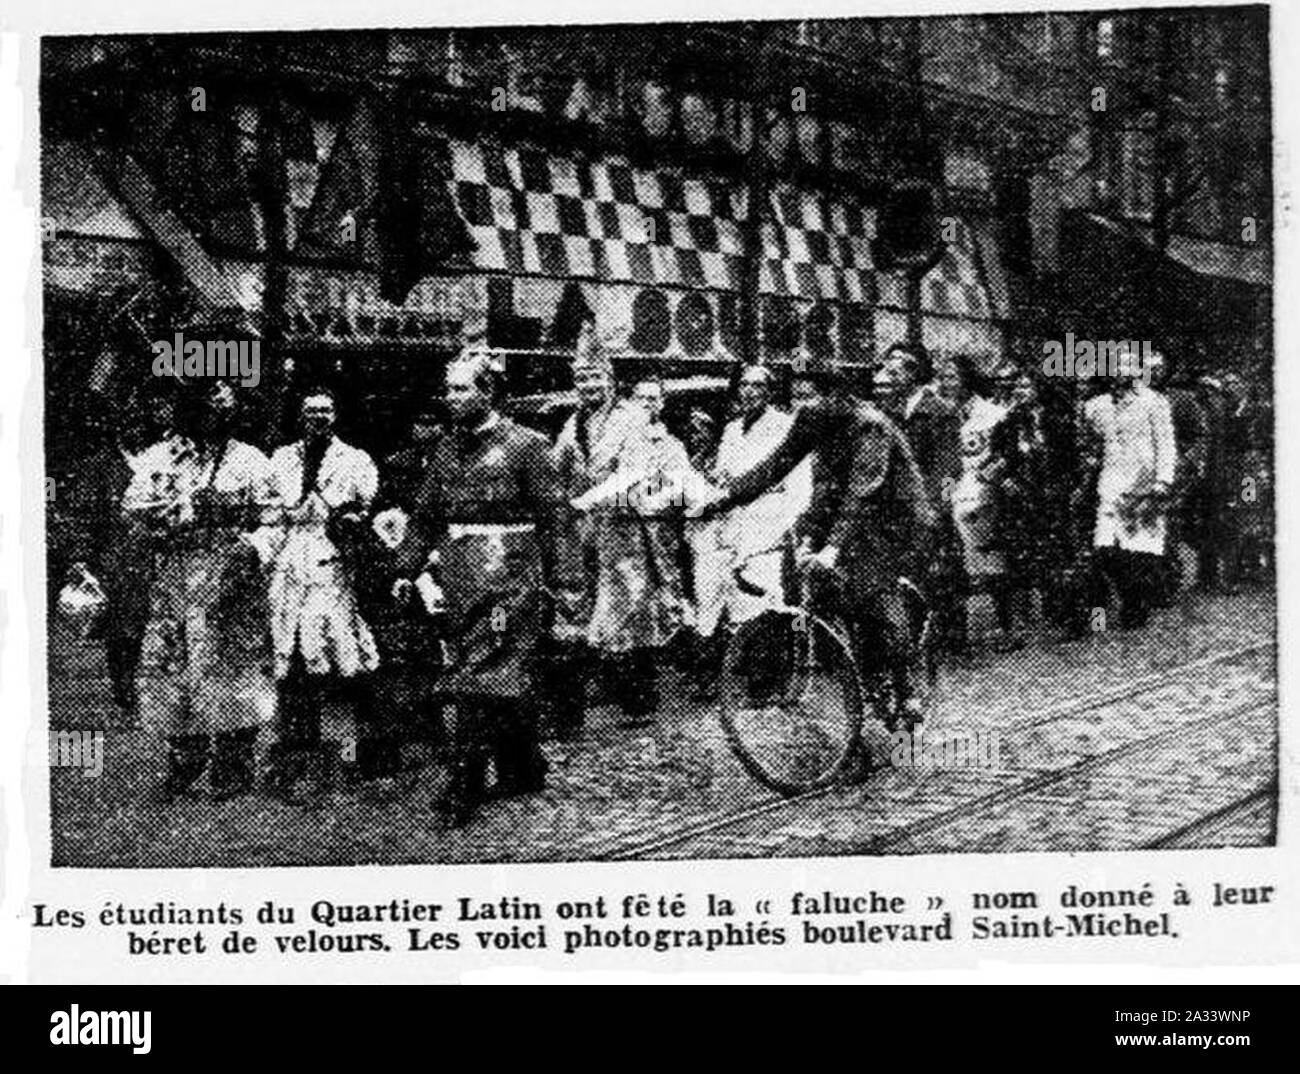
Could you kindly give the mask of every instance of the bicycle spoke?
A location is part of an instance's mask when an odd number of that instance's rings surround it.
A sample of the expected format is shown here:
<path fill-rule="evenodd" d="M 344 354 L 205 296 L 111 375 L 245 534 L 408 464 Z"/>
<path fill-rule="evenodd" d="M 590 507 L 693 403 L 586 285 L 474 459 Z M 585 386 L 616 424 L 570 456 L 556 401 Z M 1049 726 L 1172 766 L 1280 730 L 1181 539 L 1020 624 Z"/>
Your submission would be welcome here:
<path fill-rule="evenodd" d="M 724 727 L 741 763 L 761 781 L 788 794 L 820 785 L 834 778 L 852 748 L 857 731 L 858 703 L 853 666 L 844 645 L 822 624 L 806 615 L 800 623 L 795 612 L 773 612 L 743 625 L 731 640 L 724 668 L 722 698 Z"/>

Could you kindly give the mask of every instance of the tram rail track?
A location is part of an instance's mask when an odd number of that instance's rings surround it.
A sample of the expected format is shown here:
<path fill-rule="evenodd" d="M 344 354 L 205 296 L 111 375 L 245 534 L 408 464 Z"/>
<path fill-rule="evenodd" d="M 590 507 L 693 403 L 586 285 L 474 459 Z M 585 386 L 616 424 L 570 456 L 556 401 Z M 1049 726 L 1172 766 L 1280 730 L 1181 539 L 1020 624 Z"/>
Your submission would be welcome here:
<path fill-rule="evenodd" d="M 868 841 L 858 853 L 878 856 L 899 845 L 912 843 L 932 832 L 1067 781 L 1087 775 L 1148 749 L 1158 749 L 1192 733 L 1227 722 L 1275 703 L 1275 699 L 1256 699 L 1168 728 L 1058 768 L 1034 772 L 1029 777 L 896 828 Z M 1164 689 L 1177 682 L 1178 677 L 1275 649 L 1272 639 L 1214 653 L 1174 666 L 1112 690 L 1068 699 L 1000 729 L 1005 734 L 1028 730 L 1077 717 Z M 621 861 L 646 858 L 766 816 L 793 813 L 806 804 L 842 792 L 846 788 L 834 785 L 793 796 L 772 796 L 747 806 L 674 831 L 621 840 L 594 855 L 597 860 Z M 1241 814 L 1233 811 L 1231 818 L 1220 818 L 1223 825 Z"/>
<path fill-rule="evenodd" d="M 1278 791 L 1277 780 L 1273 779 L 1224 806 L 1141 845 L 1144 850 L 1194 848 L 1203 845 L 1201 841 L 1253 813 L 1263 805 L 1276 802 Z"/>

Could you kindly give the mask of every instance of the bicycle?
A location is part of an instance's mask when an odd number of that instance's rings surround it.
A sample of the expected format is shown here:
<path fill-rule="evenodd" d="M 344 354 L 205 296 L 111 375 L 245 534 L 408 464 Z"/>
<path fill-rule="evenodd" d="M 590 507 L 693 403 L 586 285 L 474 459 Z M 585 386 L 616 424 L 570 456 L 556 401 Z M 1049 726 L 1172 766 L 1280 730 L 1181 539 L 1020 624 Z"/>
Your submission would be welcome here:
<path fill-rule="evenodd" d="M 887 660 L 875 659 L 868 668 L 859 667 L 853 634 L 842 616 L 814 613 L 811 575 L 816 570 L 835 577 L 811 558 L 798 565 L 799 593 L 797 603 L 787 603 L 784 593 L 756 586 L 744 573 L 754 558 L 786 549 L 785 542 L 748 556 L 732 569 L 738 590 L 769 604 L 756 616 L 734 625 L 728 624 L 719 691 L 720 722 L 732 751 L 751 777 L 787 797 L 829 786 L 852 773 L 868 755 L 862 729 L 868 710 L 890 731 L 909 730 L 932 714 L 936 700 L 937 664 L 933 610 L 921 589 L 907 577 L 897 581 L 907 609 L 910 692 L 920 705 L 904 712 Z"/>

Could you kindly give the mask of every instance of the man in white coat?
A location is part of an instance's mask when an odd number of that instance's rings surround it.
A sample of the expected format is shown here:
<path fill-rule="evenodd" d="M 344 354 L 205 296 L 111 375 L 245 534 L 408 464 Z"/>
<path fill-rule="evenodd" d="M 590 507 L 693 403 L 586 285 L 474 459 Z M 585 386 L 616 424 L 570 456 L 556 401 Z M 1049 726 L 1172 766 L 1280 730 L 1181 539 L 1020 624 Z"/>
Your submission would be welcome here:
<path fill-rule="evenodd" d="M 702 642 L 696 684 L 703 695 L 714 689 L 722 647 L 714 640 L 724 612 L 733 625 L 760 615 L 769 602 L 767 598 L 748 594 L 738 589 L 733 570 L 743 565 L 745 579 L 766 593 L 780 596 L 784 553 L 782 542 L 810 503 L 812 492 L 811 460 L 804 460 L 787 478 L 749 504 L 735 508 L 719 518 L 693 524 L 692 542 L 695 564 L 696 630 Z M 742 372 L 738 389 L 739 415 L 724 428 L 711 477 L 727 483 L 767 457 L 788 433 L 794 416 L 772 405 L 772 371 L 763 365 L 750 365 Z"/>
<path fill-rule="evenodd" d="M 1167 510 L 1177 461 L 1174 429 L 1168 400 L 1139 379 L 1139 357 L 1131 351 L 1122 356 L 1109 391 L 1093 398 L 1085 406 L 1085 422 L 1100 442 L 1101 453 L 1097 495 L 1098 501 L 1094 540 L 1099 566 L 1111 579 L 1119 595 L 1121 627 L 1142 626 L 1149 617 L 1167 537 Z"/>
<path fill-rule="evenodd" d="M 310 390 L 302 401 L 303 440 L 278 448 L 270 462 L 282 513 L 270 586 L 275 673 L 280 693 L 280 755 L 275 788 L 292 801 L 313 797 L 323 789 L 331 759 L 322 749 L 320 713 L 323 687 L 340 677 L 352 703 L 358 738 L 355 759 L 362 777 L 384 776 L 394 768 L 394 751 L 377 724 L 369 675 L 380 661 L 371 629 L 358 612 L 354 567 L 351 562 L 378 488 L 378 470 L 369 455 L 334 436 L 335 400 L 327 390 Z"/>

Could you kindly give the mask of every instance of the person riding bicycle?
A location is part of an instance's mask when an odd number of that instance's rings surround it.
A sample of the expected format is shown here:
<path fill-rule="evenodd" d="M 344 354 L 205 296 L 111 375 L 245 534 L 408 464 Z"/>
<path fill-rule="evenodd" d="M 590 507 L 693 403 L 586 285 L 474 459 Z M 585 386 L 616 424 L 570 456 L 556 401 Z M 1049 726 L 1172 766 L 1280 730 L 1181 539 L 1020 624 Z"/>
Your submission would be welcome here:
<path fill-rule="evenodd" d="M 802 528 L 802 561 L 814 571 L 812 580 L 833 576 L 839 584 L 816 584 L 813 595 L 820 608 L 842 616 L 851 633 L 860 667 L 886 662 L 894 683 L 898 715 L 916 720 L 921 708 L 912 696 L 909 680 L 909 616 L 899 585 L 899 577 L 919 578 L 937 521 L 922 476 L 904 434 L 879 408 L 850 394 L 837 370 L 801 371 L 801 386 L 815 385 L 819 394 L 800 401 L 788 432 L 765 456 L 691 513 L 705 517 L 751 501 L 785 477 L 806 457 L 813 456 L 815 474 L 812 504 Z M 883 655 L 870 652 L 872 640 L 883 646 Z"/>

